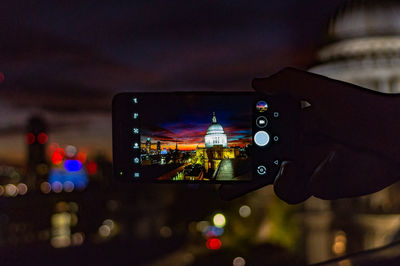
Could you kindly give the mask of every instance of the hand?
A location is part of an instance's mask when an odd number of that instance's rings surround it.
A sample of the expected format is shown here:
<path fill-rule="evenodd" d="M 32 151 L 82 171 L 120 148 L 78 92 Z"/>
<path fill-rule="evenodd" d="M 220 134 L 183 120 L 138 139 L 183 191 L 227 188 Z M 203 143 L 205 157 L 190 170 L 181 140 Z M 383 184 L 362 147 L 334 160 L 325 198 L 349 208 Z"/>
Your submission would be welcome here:
<path fill-rule="evenodd" d="M 280 170 L 274 182 L 274 190 L 278 197 L 287 202 L 293 204 L 301 202 L 312 196 L 324 199 L 333 199 L 358 196 L 376 192 L 397 181 L 399 177 L 400 161 L 400 123 L 399 119 L 400 111 L 400 98 L 396 95 L 387 95 L 369 90 L 350 84 L 295 69 L 287 68 L 268 78 L 254 80 L 252 85 L 256 90 L 269 94 L 279 94 L 291 96 L 300 101 L 305 101 L 311 105 L 301 110 L 304 120 L 304 136 L 298 144 L 299 153 L 295 160 L 283 162 Z M 221 185 L 220 192 L 222 198 L 229 199 L 239 196 L 266 185 L 265 181 L 258 180 L 247 184 L 229 185 Z"/>

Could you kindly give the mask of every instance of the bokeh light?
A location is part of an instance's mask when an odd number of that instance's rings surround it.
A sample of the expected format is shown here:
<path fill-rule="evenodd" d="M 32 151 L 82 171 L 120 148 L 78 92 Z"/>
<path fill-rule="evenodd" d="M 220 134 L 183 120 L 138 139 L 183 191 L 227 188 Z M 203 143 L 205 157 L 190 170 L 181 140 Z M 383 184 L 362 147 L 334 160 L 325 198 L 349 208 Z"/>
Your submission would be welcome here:
<path fill-rule="evenodd" d="M 206 247 L 209 249 L 213 250 L 217 250 L 221 248 L 222 244 L 220 240 L 217 238 L 209 238 L 206 243 Z"/>
<path fill-rule="evenodd" d="M 160 233 L 161 237 L 166 238 L 168 238 L 172 236 L 172 232 L 171 228 L 167 226 L 163 226 L 160 230 Z"/>
<path fill-rule="evenodd" d="M 68 192 L 72 192 L 74 189 L 74 184 L 70 181 L 65 181 L 63 185 L 63 187 L 64 191 Z"/>
<path fill-rule="evenodd" d="M 103 224 L 109 226 L 109 227 L 111 230 L 114 229 L 114 221 L 110 219 L 107 219 L 103 221 Z"/>
<path fill-rule="evenodd" d="M 215 214 L 213 218 L 213 222 L 216 227 L 224 227 L 226 223 L 226 219 L 224 215 L 222 213 L 219 213 Z"/>
<path fill-rule="evenodd" d="M 61 164 L 63 160 L 65 155 L 65 151 L 61 148 L 57 148 L 52 155 L 51 158 L 52 163 L 56 165 L 60 165 Z"/>
<path fill-rule="evenodd" d="M 83 164 L 86 162 L 87 158 L 87 157 L 86 153 L 80 151 L 80 153 L 79 151 L 76 155 L 76 159 L 78 160 Z"/>
<path fill-rule="evenodd" d="M 5 195 L 8 196 L 14 197 L 17 196 L 18 192 L 18 188 L 13 184 L 7 184 L 5 187 Z"/>
<path fill-rule="evenodd" d="M 62 191 L 63 187 L 61 182 L 56 181 L 52 183 L 51 186 L 53 191 L 57 193 L 60 193 Z"/>
<path fill-rule="evenodd" d="M 100 226 L 98 232 L 100 236 L 105 237 L 106 237 L 110 236 L 111 232 L 111 228 L 107 225 L 104 225 L 104 224 Z"/>
<path fill-rule="evenodd" d="M 35 135 L 32 133 L 27 133 L 25 137 L 26 137 L 26 140 L 27 144 L 31 145 L 32 144 L 35 142 Z"/>
<path fill-rule="evenodd" d="M 87 163 L 86 168 L 89 175 L 93 175 L 97 173 L 98 169 L 97 163 L 92 161 L 91 161 Z"/>
<path fill-rule="evenodd" d="M 48 135 L 46 133 L 42 132 L 38 134 L 37 139 L 38 143 L 42 144 L 42 145 L 47 143 L 48 139 Z"/>
<path fill-rule="evenodd" d="M 332 250 L 335 255 L 342 255 L 346 252 L 347 240 L 346 233 L 343 231 L 337 231 L 335 235 L 334 240 L 332 247 Z"/>
<path fill-rule="evenodd" d="M 64 167 L 67 171 L 72 172 L 80 171 L 82 168 L 82 163 L 78 160 L 65 160 L 64 165 Z"/>
<path fill-rule="evenodd" d="M 51 187 L 50 183 L 46 182 L 42 182 L 40 185 L 40 189 L 42 193 L 47 194 L 51 192 Z"/>
<path fill-rule="evenodd" d="M 240 207 L 239 210 L 239 215 L 244 218 L 246 218 L 251 215 L 251 208 L 249 206 L 245 205 L 244 205 Z"/>
<path fill-rule="evenodd" d="M 72 245 L 76 246 L 81 245 L 83 244 L 85 237 L 83 233 L 82 232 L 79 232 L 72 234 L 71 239 Z"/>
<path fill-rule="evenodd" d="M 224 229 L 221 227 L 211 226 L 207 226 L 203 231 L 203 235 L 204 235 L 208 238 L 216 237 L 220 236 L 224 233 Z"/>
<path fill-rule="evenodd" d="M 72 145 L 68 145 L 67 147 L 66 145 L 65 151 L 66 157 L 71 158 L 72 158 L 76 155 L 77 151 L 77 148 L 76 147 Z"/>
<path fill-rule="evenodd" d="M 242 257 L 238 257 L 234 258 L 233 262 L 233 266 L 245 266 L 246 262 L 244 258 Z"/>
<path fill-rule="evenodd" d="M 18 192 L 20 195 L 25 195 L 27 193 L 28 189 L 27 185 L 23 183 L 19 183 L 17 186 Z"/>

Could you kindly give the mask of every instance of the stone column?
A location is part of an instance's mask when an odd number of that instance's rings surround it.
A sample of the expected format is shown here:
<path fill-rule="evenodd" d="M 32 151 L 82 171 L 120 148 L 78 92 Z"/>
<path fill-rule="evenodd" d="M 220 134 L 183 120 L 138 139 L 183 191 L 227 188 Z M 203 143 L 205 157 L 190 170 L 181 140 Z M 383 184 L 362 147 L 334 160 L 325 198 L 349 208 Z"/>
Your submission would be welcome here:
<path fill-rule="evenodd" d="M 331 252 L 332 237 L 330 228 L 333 215 L 330 209 L 330 204 L 328 201 L 324 201 L 313 197 L 308 200 L 305 203 L 304 223 L 306 231 L 305 238 L 305 252 L 307 263 L 311 263 L 309 264 L 320 262 L 328 259 L 332 257 Z"/>
<path fill-rule="evenodd" d="M 389 81 L 390 80 L 384 79 L 380 80 L 379 79 L 378 86 L 378 91 L 384 93 L 391 93 Z"/>

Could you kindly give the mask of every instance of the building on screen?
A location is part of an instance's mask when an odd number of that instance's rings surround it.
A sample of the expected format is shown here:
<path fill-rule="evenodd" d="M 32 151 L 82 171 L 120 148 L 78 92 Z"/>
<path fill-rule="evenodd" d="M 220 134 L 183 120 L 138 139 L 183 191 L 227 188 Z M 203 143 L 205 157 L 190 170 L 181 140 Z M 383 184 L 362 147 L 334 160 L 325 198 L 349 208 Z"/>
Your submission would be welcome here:
<path fill-rule="evenodd" d="M 205 147 L 197 147 L 196 152 L 196 157 L 201 158 L 204 162 L 203 164 L 207 173 L 210 169 L 214 170 L 217 169 L 222 159 L 235 159 L 239 154 L 239 149 L 236 147 L 228 147 L 227 135 L 225 133 L 223 128 L 217 121 L 216 115 L 214 111 L 213 113 L 212 122 L 207 131 L 204 138 L 205 142 Z"/>

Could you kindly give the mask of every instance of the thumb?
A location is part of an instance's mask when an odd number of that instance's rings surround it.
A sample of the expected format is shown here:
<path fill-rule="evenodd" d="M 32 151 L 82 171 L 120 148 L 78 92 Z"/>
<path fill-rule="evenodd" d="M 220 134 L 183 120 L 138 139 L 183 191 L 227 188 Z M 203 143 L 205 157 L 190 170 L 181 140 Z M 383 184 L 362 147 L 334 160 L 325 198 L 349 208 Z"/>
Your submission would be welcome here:
<path fill-rule="evenodd" d="M 286 202 L 290 204 L 296 204 L 304 201 L 311 196 L 307 188 L 308 182 L 305 182 L 304 178 L 299 178 L 299 173 L 301 173 L 294 163 L 289 161 L 282 162 L 282 164 L 279 172 L 274 182 L 274 190 L 276 195 L 281 199 Z"/>

